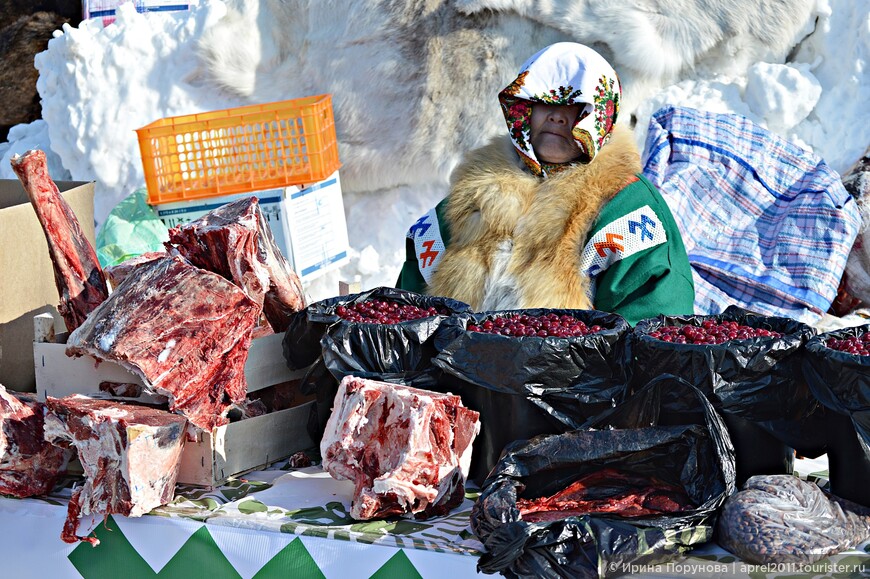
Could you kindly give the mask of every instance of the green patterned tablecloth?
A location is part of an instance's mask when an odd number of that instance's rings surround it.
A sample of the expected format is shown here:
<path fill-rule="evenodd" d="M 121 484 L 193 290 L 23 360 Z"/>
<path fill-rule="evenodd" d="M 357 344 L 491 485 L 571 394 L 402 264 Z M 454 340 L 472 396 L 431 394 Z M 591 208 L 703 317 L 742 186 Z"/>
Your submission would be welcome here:
<path fill-rule="evenodd" d="M 299 577 L 324 578 L 443 578 L 479 577 L 475 566 L 482 546 L 470 532 L 469 515 L 477 491 L 470 489 L 463 504 L 447 516 L 425 521 L 405 520 L 354 522 L 348 515 L 353 486 L 349 482 L 333 480 L 317 466 L 291 470 L 284 463 L 245 475 L 212 490 L 179 485 L 175 501 L 141 518 L 109 517 L 105 520 L 88 517 L 82 519 L 79 533 L 91 531 L 102 541 L 95 549 L 88 544 L 68 545 L 59 540 L 70 488 L 49 497 L 21 500 L 0 498 L 0 554 L 7 554 L 4 577 L 81 577 L 85 579 L 156 577 L 192 579 Z M 870 577 L 870 541 L 857 549 L 822 560 L 809 567 L 746 564 L 711 542 L 685 556 L 657 566 L 617 568 L 628 577 L 736 577 L 758 579 L 773 577 L 814 577 L 847 578 Z M 827 486 L 827 462 L 825 458 L 797 461 L 796 470 L 803 477 Z"/>

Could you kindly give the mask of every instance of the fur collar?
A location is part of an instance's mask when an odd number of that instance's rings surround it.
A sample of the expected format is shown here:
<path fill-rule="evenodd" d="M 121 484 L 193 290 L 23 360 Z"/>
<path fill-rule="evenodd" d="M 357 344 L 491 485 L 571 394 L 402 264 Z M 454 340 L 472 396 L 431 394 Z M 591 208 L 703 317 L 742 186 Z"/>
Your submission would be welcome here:
<path fill-rule="evenodd" d="M 478 311 L 543 307 L 556 308 L 590 309 L 587 293 L 588 278 L 580 273 L 580 255 L 591 227 L 604 205 L 641 171 L 640 161 L 631 131 L 617 127 L 610 141 L 588 165 L 579 165 L 543 180 L 524 170 L 509 139 L 501 138 L 469 154 L 468 158 L 454 173 L 445 215 L 450 229 L 450 243 L 431 281 L 430 294 L 450 297 L 466 302 Z"/>

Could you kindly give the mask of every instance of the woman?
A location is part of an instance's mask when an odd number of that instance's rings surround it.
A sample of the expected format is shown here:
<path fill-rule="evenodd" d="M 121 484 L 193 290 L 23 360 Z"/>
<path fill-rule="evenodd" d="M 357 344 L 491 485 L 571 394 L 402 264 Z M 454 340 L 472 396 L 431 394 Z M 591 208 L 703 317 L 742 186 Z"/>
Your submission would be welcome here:
<path fill-rule="evenodd" d="M 616 72 L 597 52 L 583 45 L 565 42 L 549 46 L 526 61 L 517 79 L 498 95 L 509 133 L 470 153 L 452 175 L 449 195 L 410 228 L 407 238 L 408 257 L 396 287 L 461 300 L 477 311 L 537 308 L 599 309 L 620 314 L 631 323 L 660 314 L 691 314 L 694 295 L 691 271 L 681 237 L 669 209 L 653 185 L 640 175 L 640 159 L 630 130 L 616 126 L 621 92 Z"/>

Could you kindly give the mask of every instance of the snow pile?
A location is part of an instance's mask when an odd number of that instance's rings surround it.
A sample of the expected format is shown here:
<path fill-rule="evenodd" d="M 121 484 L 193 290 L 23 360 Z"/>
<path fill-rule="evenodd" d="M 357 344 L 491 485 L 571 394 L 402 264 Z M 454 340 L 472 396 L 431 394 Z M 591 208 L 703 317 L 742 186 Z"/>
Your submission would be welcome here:
<path fill-rule="evenodd" d="M 52 149 L 74 180 L 95 180 L 95 220 L 101 224 L 116 203 L 145 183 L 135 130 L 163 117 L 231 107 L 239 104 L 196 85 L 193 75 L 195 60 L 192 56 L 195 42 L 207 28 L 225 14 L 223 3 L 211 3 L 191 12 L 138 14 L 132 2 L 119 6 L 116 24 L 105 27 L 97 20 L 84 21 L 78 29 L 66 25 L 49 43 L 49 48 L 35 57 L 35 66 L 40 72 L 37 88 L 42 98 L 42 118 L 48 125 Z M 70 103 L 86 103 L 81 107 Z"/>

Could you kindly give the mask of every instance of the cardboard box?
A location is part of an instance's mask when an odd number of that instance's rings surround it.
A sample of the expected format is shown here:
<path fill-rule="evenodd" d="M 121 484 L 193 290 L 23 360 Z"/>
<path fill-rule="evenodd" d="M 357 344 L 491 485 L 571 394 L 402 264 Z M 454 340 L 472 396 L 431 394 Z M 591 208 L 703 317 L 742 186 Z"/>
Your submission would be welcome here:
<path fill-rule="evenodd" d="M 58 334 L 66 329 L 56 307 L 60 300 L 54 279 L 53 268 L 43 230 L 23 188 L 18 180 L 0 180 L 0 383 L 10 390 L 35 391 L 33 351 L 33 319 L 35 314 L 50 313 L 54 318 Z M 56 182 L 63 196 L 73 209 L 87 238 L 94 244 L 93 183 L 69 182 Z"/>
<path fill-rule="evenodd" d="M 196 440 L 186 442 L 181 459 L 178 483 L 211 487 L 218 486 L 231 476 L 256 469 L 314 446 L 307 430 L 308 419 L 313 402 L 305 400 L 297 406 L 218 427 L 209 432 L 196 429 Z M 76 393 L 89 394 L 96 392 L 101 381 L 143 384 L 138 377 L 116 363 L 105 361 L 98 364 L 94 358 L 87 356 L 72 358 L 65 355 L 65 335 L 59 335 L 54 342 L 32 342 L 38 398 L 44 400 L 46 396 L 61 397 Z M 305 371 L 290 371 L 286 366 L 282 351 L 283 334 L 274 334 L 252 340 L 245 371 L 249 394 L 273 385 L 301 380 Z"/>
<path fill-rule="evenodd" d="M 262 468 L 272 462 L 286 458 L 299 451 L 315 447 L 307 431 L 308 418 L 314 402 L 310 401 L 295 407 L 232 423 L 213 429 L 210 433 L 199 430 L 196 441 L 187 441 L 183 450 L 177 483 L 213 487 L 220 485 L 230 477 Z"/>
<path fill-rule="evenodd" d="M 264 214 L 279 248 L 302 282 L 308 282 L 348 262 L 349 256 L 349 243 L 339 173 L 337 171 L 325 180 L 302 188 L 295 186 L 278 189 L 159 204 L 153 207 L 160 220 L 170 228 L 190 222 L 227 203 L 253 195 L 257 196 Z"/>

